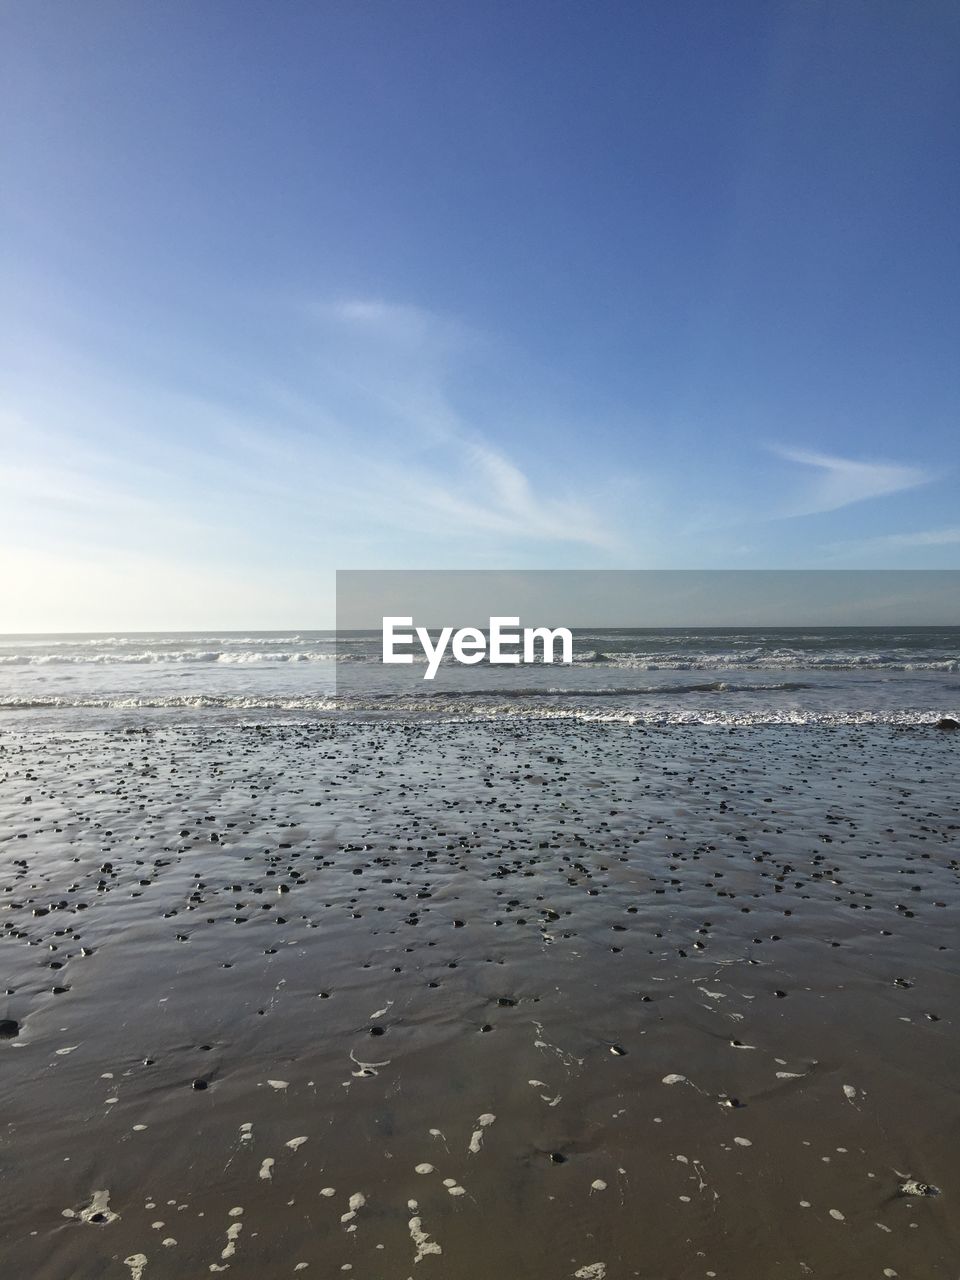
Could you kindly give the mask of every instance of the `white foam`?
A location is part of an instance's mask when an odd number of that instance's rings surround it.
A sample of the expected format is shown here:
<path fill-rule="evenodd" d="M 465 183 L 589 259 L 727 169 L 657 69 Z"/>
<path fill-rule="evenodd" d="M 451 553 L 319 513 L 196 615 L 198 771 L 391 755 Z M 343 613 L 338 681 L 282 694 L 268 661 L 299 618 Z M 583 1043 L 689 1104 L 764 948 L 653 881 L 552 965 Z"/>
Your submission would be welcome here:
<path fill-rule="evenodd" d="M 480 1151 L 484 1135 L 484 1130 L 495 1122 L 496 1116 L 491 1113 L 484 1113 L 479 1116 L 476 1123 L 479 1127 L 474 1130 L 470 1140 L 468 1149 L 471 1154 L 476 1154 Z"/>
<path fill-rule="evenodd" d="M 442 1247 L 438 1242 L 431 1240 L 429 1234 L 422 1229 L 422 1219 L 418 1216 L 412 1216 L 409 1221 L 408 1225 L 412 1241 L 415 1245 L 417 1250 L 414 1260 L 414 1264 L 419 1264 L 424 1258 L 430 1255 L 442 1255 Z M 411 1202 L 415 1208 L 415 1202 Z"/>

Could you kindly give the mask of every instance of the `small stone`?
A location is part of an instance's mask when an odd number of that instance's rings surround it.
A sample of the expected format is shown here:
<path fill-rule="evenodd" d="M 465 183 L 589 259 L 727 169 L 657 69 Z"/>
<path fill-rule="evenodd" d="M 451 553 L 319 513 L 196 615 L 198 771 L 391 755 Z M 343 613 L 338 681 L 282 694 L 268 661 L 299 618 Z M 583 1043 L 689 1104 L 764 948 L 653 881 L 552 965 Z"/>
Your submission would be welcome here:
<path fill-rule="evenodd" d="M 908 1178 L 899 1185 L 899 1194 L 918 1197 L 936 1196 L 940 1194 L 940 1189 L 934 1185 L 925 1183 L 913 1178 Z"/>

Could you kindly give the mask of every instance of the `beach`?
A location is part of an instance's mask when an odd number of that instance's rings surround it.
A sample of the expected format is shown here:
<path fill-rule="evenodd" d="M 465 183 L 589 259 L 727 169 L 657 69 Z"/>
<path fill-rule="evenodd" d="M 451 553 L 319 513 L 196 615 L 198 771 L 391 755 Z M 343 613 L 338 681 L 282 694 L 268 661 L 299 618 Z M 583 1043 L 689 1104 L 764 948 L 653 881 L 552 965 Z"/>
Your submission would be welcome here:
<path fill-rule="evenodd" d="M 1 1012 L 3 1270 L 38 1280 L 199 1276 L 413 1278 L 802 1277 L 956 1277 L 960 1235 L 953 1201 L 958 1181 L 957 735 L 926 724 L 636 724 L 571 718 L 159 718 L 129 710 L 108 726 L 7 716 L 0 739 L 0 889 L 5 990 Z"/>

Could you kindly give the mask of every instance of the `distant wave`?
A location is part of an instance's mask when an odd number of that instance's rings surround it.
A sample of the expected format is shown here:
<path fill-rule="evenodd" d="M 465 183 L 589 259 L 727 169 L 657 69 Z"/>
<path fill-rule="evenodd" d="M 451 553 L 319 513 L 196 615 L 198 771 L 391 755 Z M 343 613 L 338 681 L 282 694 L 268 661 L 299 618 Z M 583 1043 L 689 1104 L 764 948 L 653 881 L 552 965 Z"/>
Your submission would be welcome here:
<path fill-rule="evenodd" d="M 620 652 L 574 655 L 574 665 L 591 667 L 599 665 L 641 671 L 720 671 L 734 669 L 748 671 L 812 670 L 821 671 L 885 670 L 893 672 L 932 671 L 960 673 L 960 657 L 922 657 L 911 654 L 858 653 L 845 651 L 815 653 L 779 649 L 771 651 L 756 650 L 718 653 L 690 652 L 646 653 Z"/>
<path fill-rule="evenodd" d="M 716 653 L 675 651 L 666 653 L 601 652 L 574 655 L 574 667 L 645 672 L 744 672 L 863 671 L 960 673 L 960 657 L 942 655 L 923 657 L 918 654 L 834 651 L 816 653 L 781 649 Z M 258 648 L 106 649 L 72 643 L 75 652 L 54 651 L 0 653 L 0 666 L 88 666 L 179 664 L 263 665 L 336 662 L 380 665 L 381 651 L 347 652 L 332 649 L 298 648 L 271 650 L 265 640 Z M 413 654 L 414 665 L 425 665 L 426 659 L 422 652 Z M 456 665 L 448 654 L 443 661 L 443 667 Z"/>
<path fill-rule="evenodd" d="M 48 666 L 71 665 L 123 665 L 213 663 L 229 665 L 313 662 L 324 662 L 336 660 L 336 654 L 310 651 L 276 652 L 253 651 L 185 650 L 157 651 L 150 650 L 139 652 L 96 652 L 77 654 L 52 653 L 0 655 L 0 665 Z"/>
<path fill-rule="evenodd" d="M 176 633 L 146 633 L 130 636 L 116 636 L 100 635 L 90 636 L 66 635 L 58 637 L 45 636 L 11 635 L 0 637 L 4 641 L 32 648 L 53 649 L 95 647 L 105 651 L 125 647 L 141 649 L 146 645 L 160 645 L 177 642 L 206 647 L 226 648 L 240 646 L 255 647 L 275 645 L 282 646 L 293 646 L 321 642 L 333 643 L 333 632 L 327 637 L 275 634 L 264 636 L 239 635 L 235 636 L 188 632 Z M 345 639 L 340 643 L 351 643 Z"/>

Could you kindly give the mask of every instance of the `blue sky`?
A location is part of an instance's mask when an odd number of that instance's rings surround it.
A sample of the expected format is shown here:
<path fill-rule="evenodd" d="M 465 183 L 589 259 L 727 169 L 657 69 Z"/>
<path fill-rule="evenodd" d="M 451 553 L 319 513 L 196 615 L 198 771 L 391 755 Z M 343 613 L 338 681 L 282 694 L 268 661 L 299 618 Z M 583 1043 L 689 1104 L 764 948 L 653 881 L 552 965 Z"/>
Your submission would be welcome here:
<path fill-rule="evenodd" d="M 176 2 L 49 0 L 2 5 L 2 317 L 0 321 L 0 630 L 323 625 L 331 620 L 334 568 L 958 567 L 957 438 L 959 395 L 960 8 L 951 3 L 582 2 Z"/>

